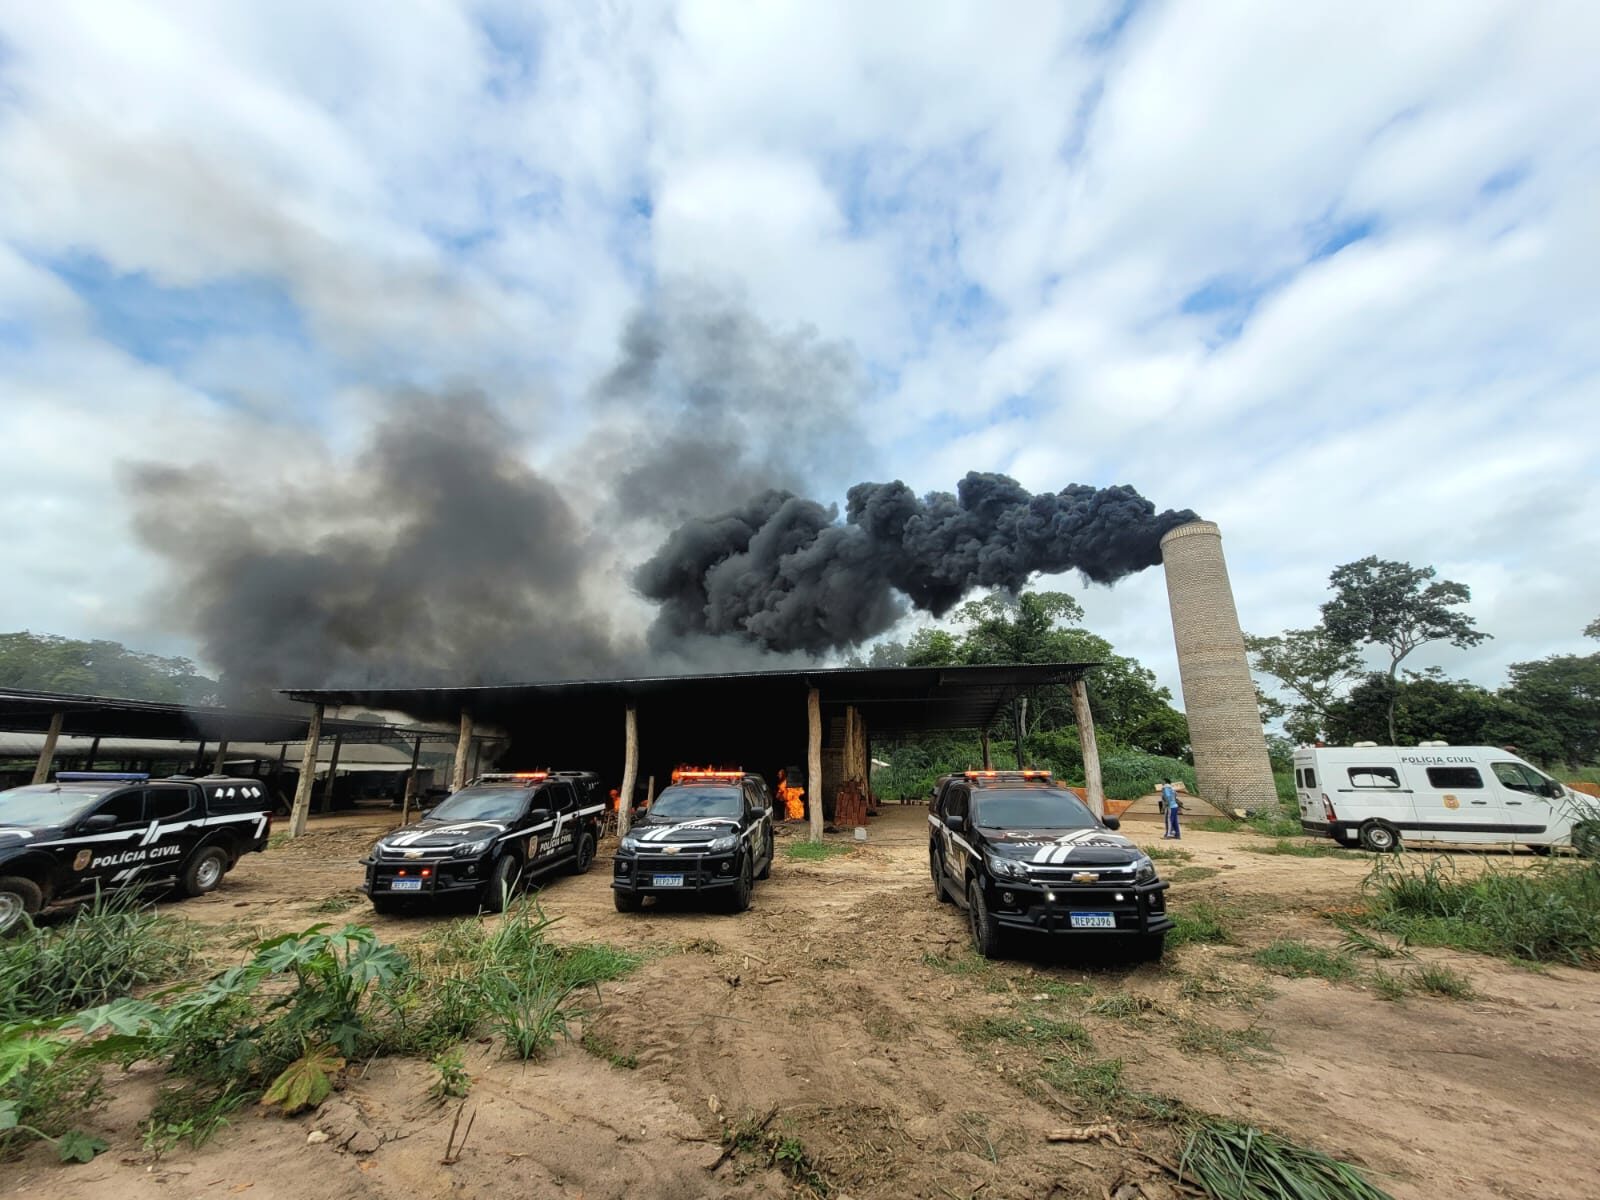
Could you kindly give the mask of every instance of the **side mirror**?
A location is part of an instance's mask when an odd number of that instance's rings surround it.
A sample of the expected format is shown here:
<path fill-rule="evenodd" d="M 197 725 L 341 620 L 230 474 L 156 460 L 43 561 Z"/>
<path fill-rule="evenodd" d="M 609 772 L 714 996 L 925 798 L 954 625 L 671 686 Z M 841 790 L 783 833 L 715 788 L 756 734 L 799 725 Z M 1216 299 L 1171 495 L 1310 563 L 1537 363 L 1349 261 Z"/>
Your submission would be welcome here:
<path fill-rule="evenodd" d="M 545 808 L 536 808 L 530 810 L 528 815 L 531 822 L 535 824 L 540 824 L 552 820 L 552 811 Z"/>
<path fill-rule="evenodd" d="M 943 819 L 947 828 L 954 832 L 962 832 L 966 827 L 966 818 L 959 814 L 950 813 L 945 815 Z"/>
<path fill-rule="evenodd" d="M 1562 799 L 1565 795 L 1565 790 L 1562 784 L 1554 780 L 1546 781 L 1545 788 L 1545 793 L 1549 798 L 1556 799 Z"/>
<path fill-rule="evenodd" d="M 1108 830 L 1115 831 L 1120 830 L 1120 818 L 1116 816 L 1107 816 L 1102 819 L 1102 823 Z"/>
<path fill-rule="evenodd" d="M 79 826 L 79 833 L 96 833 L 109 831 L 115 828 L 118 822 L 115 814 L 105 813 L 96 813 L 85 819 Z"/>

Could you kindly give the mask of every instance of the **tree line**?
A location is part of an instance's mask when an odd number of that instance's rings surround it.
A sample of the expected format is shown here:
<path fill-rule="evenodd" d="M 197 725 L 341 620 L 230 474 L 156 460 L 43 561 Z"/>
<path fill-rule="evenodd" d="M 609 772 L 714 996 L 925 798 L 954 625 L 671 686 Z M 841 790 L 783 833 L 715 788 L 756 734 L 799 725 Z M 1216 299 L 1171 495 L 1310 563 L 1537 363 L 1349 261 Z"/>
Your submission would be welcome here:
<path fill-rule="evenodd" d="M 24 631 L 0 634 L 0 686 L 22 690 L 87 695 L 195 705 L 217 704 L 219 682 L 200 673 L 192 661 L 182 657 L 168 657 L 131 650 L 116 641 L 76 639 Z"/>
<path fill-rule="evenodd" d="M 1257 684 L 1264 722 L 1278 721 L 1293 742 L 1346 744 L 1366 740 L 1402 745 L 1427 740 L 1512 747 L 1543 766 L 1560 763 L 1576 770 L 1600 759 L 1600 654 L 1567 654 L 1510 664 L 1507 683 L 1495 690 L 1446 676 L 1439 668 L 1411 671 L 1401 665 L 1417 648 L 1435 642 L 1469 649 L 1490 638 L 1462 608 L 1471 600 L 1467 585 L 1437 578 L 1435 568 L 1369 557 L 1334 568 L 1328 579 L 1332 597 L 1321 605 L 1322 618 L 1316 625 L 1271 636 L 1245 636 L 1254 671 L 1273 685 L 1271 692 Z M 1383 670 L 1370 670 L 1363 655 L 1373 647 L 1388 659 Z M 1599 617 L 1584 629 L 1588 637 L 1600 638 Z"/>

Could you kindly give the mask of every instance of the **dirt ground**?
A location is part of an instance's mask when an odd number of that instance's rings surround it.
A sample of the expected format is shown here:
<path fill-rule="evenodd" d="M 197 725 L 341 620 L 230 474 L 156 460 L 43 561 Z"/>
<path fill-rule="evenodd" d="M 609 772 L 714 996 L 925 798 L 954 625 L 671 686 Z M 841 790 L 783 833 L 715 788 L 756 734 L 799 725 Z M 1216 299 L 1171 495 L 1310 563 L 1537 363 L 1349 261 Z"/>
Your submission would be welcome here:
<path fill-rule="evenodd" d="M 1535 972 L 1483 957 L 1423 949 L 1419 961 L 1446 963 L 1470 978 L 1475 998 L 1382 1000 L 1366 983 L 1276 978 L 1245 960 L 1252 949 L 1287 936 L 1333 948 L 1342 936 L 1324 914 L 1356 904 L 1368 864 L 1361 856 L 1306 858 L 1251 853 L 1266 841 L 1253 833 L 1185 833 L 1186 862 L 1162 862 L 1176 911 L 1208 901 L 1229 912 L 1236 945 L 1183 945 L 1154 967 L 1082 960 L 1058 947 L 1022 947 L 1012 961 L 989 965 L 971 955 L 961 914 L 934 902 L 927 875 L 925 809 L 888 806 L 872 824 L 868 844 L 820 863 L 791 862 L 783 853 L 745 915 L 650 909 L 631 917 L 612 910 L 607 857 L 587 876 L 554 880 L 541 895 L 558 940 L 608 942 L 649 953 L 640 970 L 605 989 L 582 1023 L 609 1059 L 568 1042 L 534 1065 L 500 1061 L 489 1044 L 472 1046 L 473 1087 L 459 1115 L 474 1122 L 458 1162 L 443 1165 L 456 1108 L 427 1100 L 428 1064 L 385 1059 L 351 1071 L 347 1086 L 315 1114 L 291 1120 L 244 1110 L 200 1152 L 181 1147 L 154 1161 L 137 1134 L 157 1080 L 138 1070 L 114 1082 L 114 1101 L 87 1122 L 112 1148 L 88 1166 L 59 1167 L 43 1147 L 0 1169 L 0 1195 L 75 1200 L 143 1200 L 147 1197 L 537 1196 L 599 1198 L 793 1195 L 809 1171 L 817 1192 L 853 1198 L 1176 1197 L 1167 1168 L 1179 1153 L 1169 1125 L 1147 1118 L 1111 1117 L 1121 1148 L 1108 1139 L 1051 1143 L 1046 1135 L 1106 1118 L 1105 1105 L 1040 1081 L 1036 1022 L 1079 1022 L 1091 1038 L 1083 1061 L 1121 1060 L 1125 1087 L 1275 1128 L 1362 1165 L 1399 1200 L 1486 1196 L 1589 1200 L 1600 1195 L 1600 977 L 1564 967 Z M 167 910 L 210 927 L 217 964 L 237 960 L 249 939 L 322 921 L 371 923 L 385 938 L 404 942 L 444 916 L 376 917 L 363 902 L 329 913 L 360 881 L 357 861 L 388 816 L 328 818 L 301 841 L 243 861 L 217 893 Z M 787 1176 L 761 1152 L 723 1153 L 725 1129 L 762 1122 L 792 1153 Z M 1130 820 L 1123 830 L 1147 846 L 1162 847 L 1157 825 Z"/>

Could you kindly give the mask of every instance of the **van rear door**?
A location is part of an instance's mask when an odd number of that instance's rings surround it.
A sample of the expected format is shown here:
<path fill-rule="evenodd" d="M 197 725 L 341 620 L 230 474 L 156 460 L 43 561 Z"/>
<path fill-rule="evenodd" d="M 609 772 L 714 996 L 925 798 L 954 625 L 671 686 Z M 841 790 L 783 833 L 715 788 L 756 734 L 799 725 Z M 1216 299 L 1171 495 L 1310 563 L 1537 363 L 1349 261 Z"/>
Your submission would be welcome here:
<path fill-rule="evenodd" d="M 1328 824 L 1321 798 L 1317 766 L 1313 755 L 1297 756 L 1293 760 L 1295 789 L 1302 829 L 1309 833 L 1327 833 Z"/>

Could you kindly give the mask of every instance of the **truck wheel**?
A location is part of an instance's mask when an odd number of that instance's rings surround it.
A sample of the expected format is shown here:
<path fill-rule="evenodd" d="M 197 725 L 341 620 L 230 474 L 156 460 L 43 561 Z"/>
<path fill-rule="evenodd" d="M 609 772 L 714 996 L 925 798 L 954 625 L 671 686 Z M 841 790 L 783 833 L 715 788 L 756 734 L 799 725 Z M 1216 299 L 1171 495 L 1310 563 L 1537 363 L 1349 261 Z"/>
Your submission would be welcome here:
<path fill-rule="evenodd" d="M 489 879 L 484 888 L 480 907 L 484 911 L 494 913 L 503 912 L 511 896 L 515 894 L 520 876 L 519 863 L 513 854 L 504 854 L 495 862 Z"/>
<path fill-rule="evenodd" d="M 187 897 L 197 897 L 215 890 L 228 870 L 228 855 L 220 846 L 207 846 L 198 851 L 183 872 L 180 882 L 181 889 Z"/>
<path fill-rule="evenodd" d="M 1359 833 L 1360 844 L 1366 850 L 1378 853 L 1386 853 L 1398 850 L 1400 842 L 1398 832 L 1391 826 L 1384 822 L 1374 820 L 1367 822 L 1361 826 Z"/>
<path fill-rule="evenodd" d="M 571 868 L 572 874 L 579 875 L 586 873 L 594 861 L 596 845 L 593 834 L 584 831 L 580 836 L 575 857 Z"/>
<path fill-rule="evenodd" d="M 969 921 L 975 951 L 985 959 L 999 957 L 1003 931 L 988 909 L 982 890 L 977 881 L 969 882 L 968 899 Z"/>
<path fill-rule="evenodd" d="M 0 935 L 5 933 L 20 925 L 26 925 L 25 919 L 38 913 L 43 908 L 43 895 L 39 886 L 32 881 L 22 877 L 0 877 Z"/>
<path fill-rule="evenodd" d="M 1160 933 L 1139 935 L 1135 942 L 1132 957 L 1135 962 L 1151 963 L 1159 962 L 1163 956 L 1166 933 Z"/>
<path fill-rule="evenodd" d="M 952 903 L 952 899 L 946 889 L 943 877 L 942 865 L 936 848 L 930 846 L 930 868 L 936 900 L 942 904 Z"/>
<path fill-rule="evenodd" d="M 1576 824 L 1571 832 L 1571 843 L 1575 851 L 1581 858 L 1590 859 L 1600 858 L 1600 820 L 1590 820 L 1586 819 Z"/>
<path fill-rule="evenodd" d="M 642 899 L 637 893 L 613 889 L 613 894 L 615 909 L 621 913 L 636 913 L 640 911 Z"/>
<path fill-rule="evenodd" d="M 730 912 L 737 914 L 749 910 L 753 888 L 753 874 L 750 860 L 747 856 L 742 863 L 739 879 L 729 893 L 728 907 Z"/>
<path fill-rule="evenodd" d="M 1550 856 L 1552 852 L 1552 848 L 1550 844 L 1528 844 L 1526 848 L 1534 855 L 1540 857 L 1546 857 Z"/>

